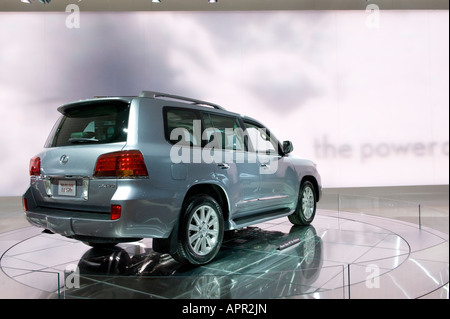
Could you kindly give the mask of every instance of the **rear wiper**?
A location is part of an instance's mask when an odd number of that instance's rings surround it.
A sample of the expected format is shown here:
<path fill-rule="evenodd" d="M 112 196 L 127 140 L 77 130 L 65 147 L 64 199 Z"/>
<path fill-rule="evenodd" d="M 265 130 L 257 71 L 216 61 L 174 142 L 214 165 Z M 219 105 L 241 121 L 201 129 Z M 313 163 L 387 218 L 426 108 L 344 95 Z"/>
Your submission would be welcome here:
<path fill-rule="evenodd" d="M 100 141 L 98 139 L 88 138 L 70 138 L 69 141 L 69 143 L 75 144 L 78 143 L 95 143 Z"/>

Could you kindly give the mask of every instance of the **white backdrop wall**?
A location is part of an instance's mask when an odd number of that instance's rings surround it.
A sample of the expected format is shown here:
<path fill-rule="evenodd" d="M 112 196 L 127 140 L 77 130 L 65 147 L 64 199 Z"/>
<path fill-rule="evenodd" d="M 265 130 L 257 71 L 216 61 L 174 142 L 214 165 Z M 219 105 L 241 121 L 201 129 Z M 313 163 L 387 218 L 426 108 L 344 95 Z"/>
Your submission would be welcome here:
<path fill-rule="evenodd" d="M 98 95 L 137 95 L 144 89 L 189 96 L 221 104 L 230 110 L 254 117 L 266 124 L 282 140 L 293 140 L 295 155 L 312 159 L 317 163 L 326 187 L 449 184 L 449 11 L 380 11 L 378 27 L 369 27 L 367 13 L 363 11 L 282 11 L 278 12 L 207 12 L 95 13 L 81 12 L 79 28 L 67 28 L 68 13 L 0 13 L 0 116 L 2 122 L 0 138 L 2 178 L 0 184 L 0 196 L 19 195 L 28 187 L 28 160 L 41 149 L 53 124 L 59 115 L 56 109 L 61 104 Z"/>

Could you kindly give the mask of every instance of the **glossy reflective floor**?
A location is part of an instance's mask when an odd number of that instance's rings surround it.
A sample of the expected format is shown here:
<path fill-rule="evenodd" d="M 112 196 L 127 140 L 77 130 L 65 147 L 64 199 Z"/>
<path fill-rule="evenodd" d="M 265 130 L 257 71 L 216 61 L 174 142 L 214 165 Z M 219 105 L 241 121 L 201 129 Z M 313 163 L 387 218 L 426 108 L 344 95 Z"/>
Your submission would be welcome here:
<path fill-rule="evenodd" d="M 220 252 L 214 261 L 202 267 L 186 267 L 176 262 L 169 256 L 156 253 L 151 248 L 151 240 L 122 244 L 110 249 L 92 249 L 80 242 L 44 232 L 38 228 L 26 227 L 0 234 L 1 271 L 0 276 L 2 298 L 228 298 L 236 299 L 275 298 L 331 298 L 335 299 L 354 298 L 448 298 L 449 259 L 448 234 L 426 227 L 419 228 L 416 224 L 383 217 L 319 209 L 313 225 L 308 227 L 294 227 L 285 217 L 227 234 Z"/>

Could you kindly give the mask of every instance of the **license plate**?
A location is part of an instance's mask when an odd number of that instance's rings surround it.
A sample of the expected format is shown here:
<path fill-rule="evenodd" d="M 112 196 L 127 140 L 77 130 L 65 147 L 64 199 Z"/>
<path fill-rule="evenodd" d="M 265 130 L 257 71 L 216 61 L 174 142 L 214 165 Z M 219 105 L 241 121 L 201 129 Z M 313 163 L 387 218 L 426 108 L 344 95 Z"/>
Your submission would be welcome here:
<path fill-rule="evenodd" d="M 76 181 L 70 180 L 59 180 L 58 183 L 58 194 L 62 196 L 76 196 Z"/>

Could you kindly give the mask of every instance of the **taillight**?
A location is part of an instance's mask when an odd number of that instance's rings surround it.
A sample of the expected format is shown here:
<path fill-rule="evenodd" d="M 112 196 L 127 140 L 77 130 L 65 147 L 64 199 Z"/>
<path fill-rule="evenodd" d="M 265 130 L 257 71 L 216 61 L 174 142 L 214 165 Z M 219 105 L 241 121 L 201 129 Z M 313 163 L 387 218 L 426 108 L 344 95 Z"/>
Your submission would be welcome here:
<path fill-rule="evenodd" d="M 111 205 L 111 220 L 116 220 L 120 218 L 121 214 L 121 206 L 119 205 Z"/>
<path fill-rule="evenodd" d="M 136 150 L 131 150 L 127 151 L 122 151 L 109 153 L 100 155 L 97 161 L 93 177 L 107 177 L 124 178 L 147 177 L 148 175 L 147 169 L 141 152 Z"/>
<path fill-rule="evenodd" d="M 35 156 L 36 157 L 34 157 L 30 159 L 29 168 L 29 172 L 30 176 L 39 176 L 40 174 L 40 166 L 41 162 L 40 158 Z"/>

